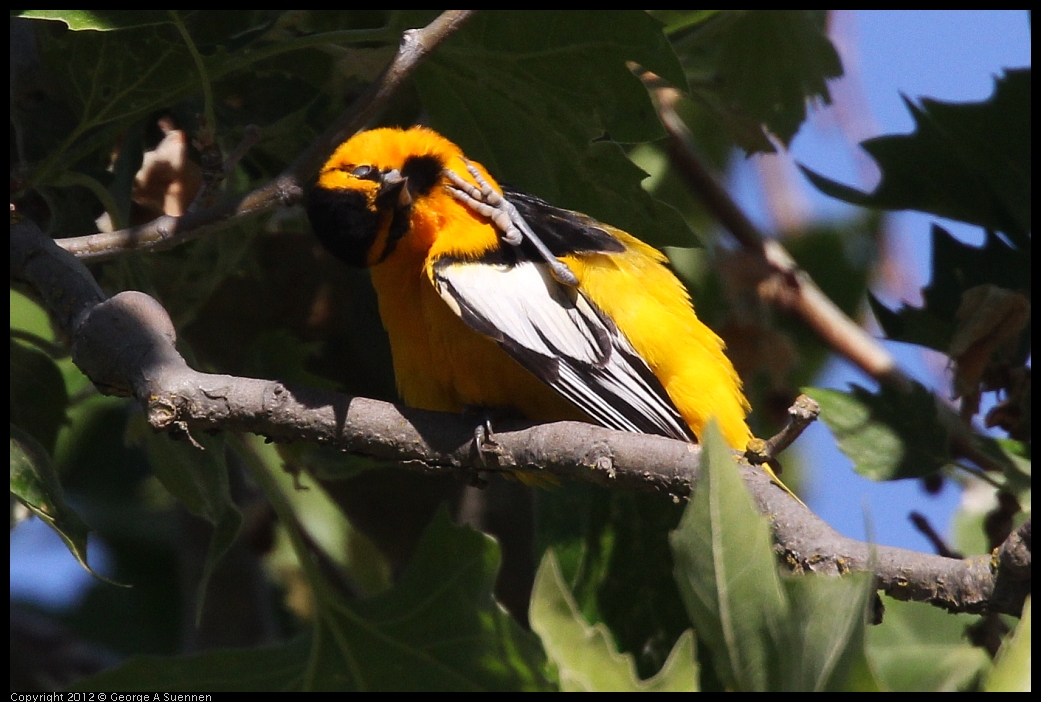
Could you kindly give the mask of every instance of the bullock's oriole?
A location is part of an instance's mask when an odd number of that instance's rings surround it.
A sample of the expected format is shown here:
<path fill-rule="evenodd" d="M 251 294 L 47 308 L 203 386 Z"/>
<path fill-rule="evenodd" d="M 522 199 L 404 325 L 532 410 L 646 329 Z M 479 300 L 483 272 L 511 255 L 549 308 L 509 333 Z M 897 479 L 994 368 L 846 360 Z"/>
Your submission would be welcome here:
<path fill-rule="evenodd" d="M 589 419 L 608 427 L 694 441 L 714 415 L 731 447 L 743 450 L 751 437 L 745 420 L 749 406 L 720 338 L 696 317 L 686 290 L 666 266 L 662 253 L 624 232 L 579 213 L 557 208 L 535 197 L 499 185 L 481 165 L 467 160 L 458 146 L 428 128 L 383 128 L 360 133 L 340 146 L 325 165 L 307 203 L 314 232 L 331 253 L 349 264 L 370 267 L 383 322 L 389 335 L 397 384 L 406 404 L 423 409 L 459 412 L 468 406 L 511 407 L 533 420 Z"/>

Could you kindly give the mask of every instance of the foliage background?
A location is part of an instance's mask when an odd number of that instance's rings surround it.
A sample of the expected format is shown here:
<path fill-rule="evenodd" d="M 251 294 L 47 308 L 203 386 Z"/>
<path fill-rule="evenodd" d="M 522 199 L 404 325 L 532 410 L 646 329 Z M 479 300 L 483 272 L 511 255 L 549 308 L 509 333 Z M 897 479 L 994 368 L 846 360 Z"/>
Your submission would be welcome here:
<path fill-rule="evenodd" d="M 704 624 L 697 655 L 682 634 L 694 617 L 689 596 L 675 590 L 665 536 L 681 512 L 646 498 L 606 495 L 574 485 L 541 499 L 541 546 L 554 546 L 561 565 L 557 581 L 540 571 L 538 592 L 563 615 L 551 632 L 536 626 L 542 645 L 497 614 L 488 590 L 495 571 L 496 547 L 442 521 L 426 538 L 432 553 L 467 553 L 479 566 L 434 557 L 386 592 L 396 571 L 314 486 L 310 494 L 287 491 L 307 528 L 366 593 L 384 592 L 381 600 L 343 603 L 337 594 L 306 593 L 288 541 L 234 464 L 228 483 L 197 489 L 198 476 L 223 472 L 219 441 L 206 462 L 146 432 L 125 402 L 95 395 L 65 358 L 49 363 L 39 344 L 12 343 L 12 382 L 29 376 L 34 382 L 11 396 L 15 420 L 51 454 L 70 501 L 112 549 L 111 578 L 136 585 L 132 590 L 96 587 L 79 607 L 60 616 L 68 630 L 100 644 L 115 656 L 195 650 L 218 644 L 272 642 L 307 629 L 291 611 L 319 619 L 309 635 L 263 653 L 203 654 L 191 676 L 200 689 L 312 685 L 539 687 L 572 680 L 579 687 L 618 687 L 655 674 L 672 652 L 658 686 L 693 684 L 692 662 L 696 655 L 703 687 L 953 687 L 976 686 L 991 663 L 963 641 L 965 624 L 922 606 L 892 607 L 885 625 L 871 632 L 865 660 L 862 631 L 853 626 L 829 652 L 849 650 L 836 674 L 802 661 L 787 668 L 816 678 L 784 677 L 761 659 L 735 673 Z M 84 21 L 134 25 L 114 33 L 69 32 L 56 23 L 33 29 L 54 79 L 11 114 L 18 152 L 31 167 L 24 207 L 64 237 L 92 231 L 102 202 L 117 223 L 133 219 L 130 183 L 144 152 L 158 140 L 153 123 L 161 110 L 192 131 L 197 113 L 212 113 L 218 139 L 230 149 L 249 122 L 264 125 L 264 137 L 230 179 L 229 189 L 241 192 L 275 174 L 383 66 L 400 30 L 425 18 L 375 13 L 215 13 L 182 18 L 213 80 L 214 102 L 202 103 L 192 59 L 167 14 L 84 16 Z M 642 15 L 550 17 L 534 13 L 523 17 L 483 16 L 430 61 L 382 119 L 390 123 L 426 119 L 512 184 L 622 226 L 658 245 L 695 244 L 679 217 L 708 239 L 714 227 L 662 164 L 660 146 L 629 147 L 668 209 L 638 190 L 640 176 L 612 142 L 591 142 L 604 132 L 625 143 L 660 139 L 661 131 L 641 91 L 620 62 L 630 58 L 681 84 L 681 67 L 657 29 Z M 362 274 L 341 270 L 315 249 L 298 214 L 249 223 L 165 254 L 128 257 L 95 269 L 108 290 L 140 288 L 164 301 L 199 367 L 258 377 L 300 380 L 393 400 L 386 349 Z M 695 97 L 685 110 L 707 159 L 723 168 L 735 148 L 769 147 L 759 123 L 784 139 L 798 129 L 807 96 L 819 95 L 837 67 L 819 15 L 795 13 L 705 14 L 663 15 Z M 451 634 L 471 633 L 480 651 L 505 646 L 507 670 L 487 670 L 469 650 L 425 673 L 416 662 L 425 647 L 450 638 L 423 625 L 379 636 L 409 642 L 408 656 L 375 647 L 351 626 L 407 609 L 445 577 L 467 572 L 476 585 L 470 597 L 443 612 L 483 612 L 472 632 L 456 617 Z M 841 251 L 874 249 L 881 221 L 859 214 L 788 238 L 789 247 L 832 297 L 854 312 L 876 259 L 842 257 Z M 770 318 L 764 325 L 792 346 L 797 365 L 752 380 L 760 436 L 771 433 L 771 414 L 824 363 L 826 353 L 796 325 Z M 220 610 L 221 592 L 238 608 L 245 592 L 258 596 L 216 643 L 193 630 L 195 585 L 227 546 L 244 561 L 224 584 L 214 575 L 209 614 Z M 723 329 L 741 320 L 701 251 L 674 251 L 673 262 L 691 285 L 703 316 Z M 335 472 L 354 469 L 320 452 L 298 447 L 275 451 L 238 438 L 226 454 L 281 482 L 280 464 Z M 134 663 L 96 685 L 185 688 L 184 669 L 154 661 Z M 584 626 L 583 619 L 605 623 L 603 645 L 578 662 L 555 655 L 553 643 Z M 12 322 L 46 339 L 51 335 L 39 316 L 13 296 Z M 369 651 L 375 677 L 342 677 L 345 651 Z M 625 680 L 604 680 L 616 646 L 635 655 Z M 734 649 L 779 654 L 761 631 L 751 631 Z M 926 638 L 937 654 L 908 666 L 900 646 L 921 649 Z M 259 553 L 278 586 L 271 591 L 241 582 L 260 575 Z M 294 42 L 313 46 L 258 61 L 252 51 L 274 51 Z M 177 507 L 171 494 L 217 528 L 214 533 Z M 789 616 L 804 595 L 791 591 L 778 610 Z M 231 546 L 231 536 L 243 515 L 249 540 Z M 321 36 L 348 28 L 368 34 Z M 279 678 L 276 664 L 299 667 Z M 631 610 L 634 590 L 647 606 Z M 741 334 L 729 338 L 732 350 L 741 348 Z M 744 608 L 754 597 L 734 593 Z M 554 663 L 543 669 L 542 648 Z M 729 553 L 737 563 L 754 556 Z"/>

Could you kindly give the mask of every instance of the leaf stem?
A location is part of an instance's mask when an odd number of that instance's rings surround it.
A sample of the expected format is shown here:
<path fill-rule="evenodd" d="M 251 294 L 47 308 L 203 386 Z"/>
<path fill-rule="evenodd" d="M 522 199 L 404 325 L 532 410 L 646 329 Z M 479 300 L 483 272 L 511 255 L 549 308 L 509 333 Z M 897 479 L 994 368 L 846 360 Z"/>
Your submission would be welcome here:
<path fill-rule="evenodd" d="M 209 74 L 203 60 L 182 19 L 177 10 L 170 10 L 169 13 L 174 24 L 181 35 L 197 69 L 204 99 L 204 129 L 215 131 L 216 125 L 212 86 Z"/>

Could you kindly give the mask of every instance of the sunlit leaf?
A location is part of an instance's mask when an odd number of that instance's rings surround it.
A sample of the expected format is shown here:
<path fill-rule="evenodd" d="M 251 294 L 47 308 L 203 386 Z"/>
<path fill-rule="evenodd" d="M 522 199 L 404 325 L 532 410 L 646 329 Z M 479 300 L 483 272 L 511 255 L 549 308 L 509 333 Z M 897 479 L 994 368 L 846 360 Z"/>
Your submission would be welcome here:
<path fill-rule="evenodd" d="M 697 671 L 694 659 L 693 636 L 689 631 L 678 640 L 660 672 L 651 679 L 640 680 L 631 654 L 619 654 L 609 629 L 601 623 L 591 627 L 581 614 L 562 576 L 555 555 L 550 550 L 544 557 L 533 588 L 530 616 L 533 630 L 539 635 L 550 660 L 556 668 L 561 687 L 564 691 L 695 691 L 697 686 Z"/>
<path fill-rule="evenodd" d="M 984 683 L 984 690 L 991 692 L 1030 692 L 1032 687 L 1031 640 L 1031 598 L 1028 594 L 1021 618 L 1015 628 L 1002 644 L 995 660 L 994 666 Z"/>
<path fill-rule="evenodd" d="M 778 654 L 787 635 L 785 631 L 789 609 L 774 559 L 769 528 L 764 518 L 757 513 L 739 475 L 731 451 L 711 424 L 704 438 L 700 475 L 681 523 L 671 538 L 678 585 L 695 630 L 708 647 L 716 673 L 730 689 L 748 691 L 766 691 L 780 679 Z"/>
<path fill-rule="evenodd" d="M 978 619 L 974 615 L 952 614 L 923 603 L 903 602 L 884 597 L 885 614 L 882 624 L 869 628 L 867 654 L 873 670 L 884 689 L 903 692 L 950 691 L 967 689 L 990 667 L 989 657 L 983 649 L 972 645 L 967 639 L 965 633 L 968 626 Z"/>
<path fill-rule="evenodd" d="M 60 21 L 66 24 L 69 29 L 76 31 L 88 30 L 107 31 L 137 28 L 172 23 L 169 12 L 162 10 L 124 10 L 24 10 L 19 12 L 19 16 L 27 18 Z"/>
<path fill-rule="evenodd" d="M 875 480 L 890 480 L 921 477 L 933 473 L 950 461 L 948 430 L 940 423 L 935 396 L 916 382 L 908 393 L 883 386 L 876 394 L 853 384 L 851 393 L 819 388 L 805 388 L 804 392 L 821 405 L 821 417 L 838 442 L 841 449 L 854 462 L 854 469 L 860 474 Z"/>
<path fill-rule="evenodd" d="M 705 441 L 701 472 L 682 522 L 672 538 L 678 583 L 697 633 L 710 649 L 715 672 L 728 688 L 736 690 L 826 690 L 873 689 L 875 685 L 864 658 L 864 616 L 873 587 L 869 576 L 838 578 L 811 576 L 780 578 L 766 521 L 754 508 L 727 445 L 711 431 Z"/>
<path fill-rule="evenodd" d="M 866 572 L 839 577 L 810 574 L 783 578 L 785 590 L 791 608 L 787 631 L 790 638 L 782 650 L 781 673 L 784 681 L 775 689 L 826 691 L 874 690 L 878 687 L 869 669 L 865 655 L 866 614 L 874 589 L 872 576 Z"/>

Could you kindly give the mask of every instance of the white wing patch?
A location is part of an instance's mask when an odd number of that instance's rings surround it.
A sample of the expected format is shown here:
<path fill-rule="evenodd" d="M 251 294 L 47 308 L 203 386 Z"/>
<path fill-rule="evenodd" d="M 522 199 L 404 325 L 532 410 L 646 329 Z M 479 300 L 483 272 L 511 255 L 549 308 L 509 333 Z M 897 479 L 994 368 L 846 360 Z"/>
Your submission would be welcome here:
<path fill-rule="evenodd" d="M 546 264 L 527 261 L 499 265 L 477 262 L 443 261 L 434 268 L 434 287 L 453 311 L 473 329 L 493 339 L 518 362 L 605 427 L 636 432 L 659 434 L 683 440 L 695 439 L 654 374 L 617 327 L 577 290 L 554 281 Z"/>

